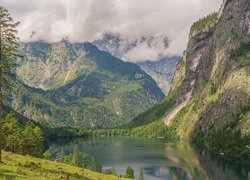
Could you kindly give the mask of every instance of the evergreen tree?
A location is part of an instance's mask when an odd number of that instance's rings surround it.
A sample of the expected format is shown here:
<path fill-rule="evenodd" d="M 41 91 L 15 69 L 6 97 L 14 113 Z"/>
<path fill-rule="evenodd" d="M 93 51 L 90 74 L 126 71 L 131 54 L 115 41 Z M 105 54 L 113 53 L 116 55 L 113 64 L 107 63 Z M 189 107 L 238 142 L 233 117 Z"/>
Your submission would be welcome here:
<path fill-rule="evenodd" d="M 100 163 L 95 162 L 94 158 L 92 157 L 90 161 L 90 170 L 97 172 L 101 172 L 100 173 L 102 172 L 102 167 Z"/>
<path fill-rule="evenodd" d="M 117 173 L 115 167 L 113 165 L 113 168 L 107 169 L 105 173 L 108 174 L 117 175 Z"/>
<path fill-rule="evenodd" d="M 51 153 L 48 151 L 47 151 L 43 153 L 43 158 L 49 160 L 51 160 Z"/>
<path fill-rule="evenodd" d="M 12 74 L 13 70 L 16 67 L 15 58 L 18 47 L 18 42 L 16 26 L 17 28 L 18 23 L 14 23 L 14 22 L 8 11 L 8 10 L 1 6 L 0 7 L 0 110 L 0 114 L 3 115 L 4 109 L 4 93 L 9 87 L 10 89 L 9 82 L 10 78 Z M 1 161 L 1 151 L 2 147 L 3 137 L 2 133 L 0 133 L 0 163 Z M 2 124 L 0 124 L 0 132 L 2 132 Z M 4 117 L 2 116 L 0 118 L 2 119 Z"/>
<path fill-rule="evenodd" d="M 62 162 L 64 161 L 64 147 L 62 146 L 61 150 L 58 154 L 57 152 L 57 159 L 56 157 L 57 161 Z"/>
<path fill-rule="evenodd" d="M 140 171 L 139 180 L 144 180 L 144 178 L 143 169 L 141 167 Z"/>
<path fill-rule="evenodd" d="M 79 167 L 86 167 L 88 162 L 88 156 L 84 153 L 79 152 L 78 149 L 77 144 L 74 148 L 74 151 L 72 160 L 72 164 Z"/>
<path fill-rule="evenodd" d="M 41 129 L 37 126 L 33 129 L 34 135 L 34 140 L 35 138 L 34 146 L 35 144 L 34 148 L 34 152 L 33 155 L 37 157 L 42 157 L 44 149 L 44 137 Z"/>
<path fill-rule="evenodd" d="M 134 171 L 131 166 L 128 166 L 126 170 L 126 174 L 125 177 L 127 178 L 134 179 Z"/>
<path fill-rule="evenodd" d="M 5 117 L 4 122 L 3 126 L 2 124 L 3 136 L 3 141 L 2 143 L 6 150 L 16 153 L 19 151 L 20 144 L 20 140 L 22 137 L 22 131 L 17 120 L 14 118 L 13 114 L 9 114 Z"/>
<path fill-rule="evenodd" d="M 33 132 L 33 128 L 31 123 L 27 123 L 25 126 L 23 133 L 22 149 L 22 152 L 21 153 L 25 155 L 32 155 L 33 149 L 32 147 L 34 147 Z"/>
<path fill-rule="evenodd" d="M 72 164 L 75 165 L 76 165 L 77 161 L 77 156 L 78 148 L 76 144 L 74 147 L 74 150 L 72 160 Z"/>

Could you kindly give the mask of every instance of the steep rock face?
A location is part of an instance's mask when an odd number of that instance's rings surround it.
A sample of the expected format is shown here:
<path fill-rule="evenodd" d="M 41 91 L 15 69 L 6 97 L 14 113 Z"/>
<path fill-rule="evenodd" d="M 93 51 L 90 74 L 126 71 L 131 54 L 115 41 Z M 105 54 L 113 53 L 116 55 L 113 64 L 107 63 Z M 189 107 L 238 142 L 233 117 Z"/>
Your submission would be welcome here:
<path fill-rule="evenodd" d="M 218 14 L 214 13 L 194 23 L 191 29 L 188 45 L 182 59 L 177 66 L 173 81 L 173 85 L 169 96 L 164 100 L 148 111 L 134 119 L 134 124 L 145 124 L 143 118 L 147 123 L 154 121 L 145 117 L 145 115 L 163 120 L 168 126 L 168 130 L 174 132 L 180 139 L 190 138 L 198 144 L 214 152 L 232 156 L 238 155 L 249 160 L 249 148 L 248 148 L 250 137 L 249 119 L 250 101 L 250 47 L 249 20 L 250 0 L 226 0 L 223 4 Z"/>
<path fill-rule="evenodd" d="M 22 43 L 22 50 L 24 58 L 19 62 L 21 66 L 17 68 L 17 73 L 23 83 L 17 82 L 16 87 L 16 92 L 12 92 L 11 106 L 17 111 L 27 117 L 50 126 L 74 126 L 88 128 L 106 128 L 123 124 L 130 121 L 134 117 L 162 99 L 164 95 L 158 87 L 154 80 L 137 66 L 136 64 L 124 62 L 104 51 L 100 51 L 97 47 L 90 43 L 79 43 L 73 44 L 65 40 L 57 43 L 51 44 L 43 42 Z"/>
<path fill-rule="evenodd" d="M 184 59 L 186 65 L 185 74 L 183 82 L 176 91 L 176 101 L 177 105 L 183 101 L 188 93 L 191 93 L 193 98 L 198 96 L 201 98 L 199 104 L 203 104 L 203 108 L 198 114 L 203 111 L 208 111 L 207 106 L 210 106 L 211 100 L 205 100 L 210 98 L 209 96 L 216 94 L 221 97 L 215 97 L 214 102 L 218 102 L 221 106 L 221 108 L 223 103 L 227 107 L 229 111 L 236 108 L 229 103 L 236 104 L 235 100 L 243 103 L 238 106 L 246 108 L 249 101 L 249 90 L 248 86 L 250 81 L 248 72 L 250 59 L 249 56 L 249 46 L 248 46 L 250 38 L 246 31 L 242 29 L 242 19 L 244 19 L 249 8 L 249 1 L 241 1 L 231 1 L 226 3 L 222 14 L 217 19 L 217 24 L 215 18 L 210 17 L 218 14 L 214 14 L 210 15 L 194 24 L 191 29 L 190 38 Z M 215 117 L 209 117 L 205 115 L 201 115 L 200 123 L 203 124 L 203 120 L 214 122 Z M 247 98 L 242 102 L 240 94 L 244 94 L 244 91 Z M 194 33 L 195 29 L 199 29 L 200 32 Z M 222 114 L 227 114 L 226 111 L 222 111 Z M 227 102 L 228 96 L 232 97 Z M 243 80 L 246 84 L 244 85 L 241 83 Z M 205 25 L 202 24 L 212 24 L 210 25 Z M 242 108 L 237 111 L 242 111 Z M 204 26 L 204 29 L 200 28 Z M 207 92 L 209 91 L 215 91 L 213 92 Z"/>

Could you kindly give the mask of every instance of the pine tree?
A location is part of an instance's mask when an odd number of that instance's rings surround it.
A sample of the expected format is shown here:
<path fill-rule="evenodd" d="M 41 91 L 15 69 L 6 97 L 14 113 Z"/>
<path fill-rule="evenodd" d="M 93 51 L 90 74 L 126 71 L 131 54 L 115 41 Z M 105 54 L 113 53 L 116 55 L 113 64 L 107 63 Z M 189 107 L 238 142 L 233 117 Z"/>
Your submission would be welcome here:
<path fill-rule="evenodd" d="M 72 164 L 75 165 L 77 164 L 77 158 L 78 148 L 76 144 L 74 147 L 74 150 L 72 160 Z"/>
<path fill-rule="evenodd" d="M 7 114 L 4 120 L 4 124 L 2 125 L 3 135 L 3 143 L 2 143 L 6 150 L 16 153 L 18 152 L 19 148 L 19 142 L 22 137 L 21 130 L 21 129 L 19 126 L 19 125 L 18 121 L 14 118 L 13 114 Z"/>
<path fill-rule="evenodd" d="M 35 142 L 34 145 L 35 143 L 34 149 L 34 153 L 33 155 L 37 157 L 42 157 L 44 149 L 44 139 L 42 131 L 37 125 L 33 130 L 34 134 L 34 138 Z"/>
<path fill-rule="evenodd" d="M 15 60 L 16 54 L 18 47 L 18 42 L 16 26 L 17 28 L 18 23 L 14 23 L 14 22 L 8 11 L 8 10 L 1 6 L 0 7 L 0 111 L 2 115 L 4 111 L 4 96 L 5 98 L 4 92 L 10 87 L 9 84 L 9 80 L 12 75 L 13 70 L 16 66 Z M 0 163 L 1 161 L 1 153 L 3 137 L 2 133 L 0 133 Z M 0 123 L 0 132 L 2 132 L 2 127 Z M 4 116 L 0 117 L 0 118 L 4 118 L 2 117 Z"/>
<path fill-rule="evenodd" d="M 134 179 L 134 171 L 131 166 L 128 166 L 126 170 L 126 174 L 125 177 L 127 178 Z"/>
<path fill-rule="evenodd" d="M 31 123 L 27 123 L 25 126 L 23 133 L 22 149 L 21 154 L 28 155 L 33 155 L 33 149 L 34 151 L 33 147 L 34 147 L 36 142 L 34 141 L 33 126 Z"/>
<path fill-rule="evenodd" d="M 62 146 L 61 150 L 58 154 L 57 152 L 57 159 L 56 157 L 57 161 L 62 162 L 64 161 L 64 147 Z"/>

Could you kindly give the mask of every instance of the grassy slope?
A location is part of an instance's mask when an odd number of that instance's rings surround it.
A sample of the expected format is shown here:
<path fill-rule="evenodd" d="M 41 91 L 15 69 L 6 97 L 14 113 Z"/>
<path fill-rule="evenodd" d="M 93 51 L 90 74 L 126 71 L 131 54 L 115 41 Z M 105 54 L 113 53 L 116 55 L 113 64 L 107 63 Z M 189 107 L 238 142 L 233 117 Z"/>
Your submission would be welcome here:
<path fill-rule="evenodd" d="M 88 170 L 73 166 L 65 164 L 55 162 L 36 158 L 14 154 L 9 152 L 3 152 L 3 162 L 0 166 L 0 179 L 85 179 L 104 180 L 108 179 L 109 180 L 122 179 L 115 176 L 98 173 Z"/>

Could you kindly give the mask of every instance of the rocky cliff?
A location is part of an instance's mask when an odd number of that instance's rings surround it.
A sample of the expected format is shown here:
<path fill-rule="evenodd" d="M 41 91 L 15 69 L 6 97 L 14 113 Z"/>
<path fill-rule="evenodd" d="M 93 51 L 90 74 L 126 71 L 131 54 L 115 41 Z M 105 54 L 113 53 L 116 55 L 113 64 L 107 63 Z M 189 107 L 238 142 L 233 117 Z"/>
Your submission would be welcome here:
<path fill-rule="evenodd" d="M 219 154 L 231 156 L 240 156 L 250 160 L 249 140 L 250 140 L 250 76 L 250 35 L 249 31 L 250 27 L 250 0 L 225 0 L 219 12 L 211 14 L 206 17 L 201 19 L 193 24 L 190 31 L 189 40 L 187 47 L 182 59 L 179 63 L 174 76 L 172 89 L 168 97 L 157 105 L 148 111 L 134 119 L 134 123 L 138 126 L 140 124 L 146 124 L 154 120 L 144 117 L 153 117 L 164 122 L 168 128 L 167 131 L 173 131 L 181 139 L 191 139 L 199 145 Z"/>

